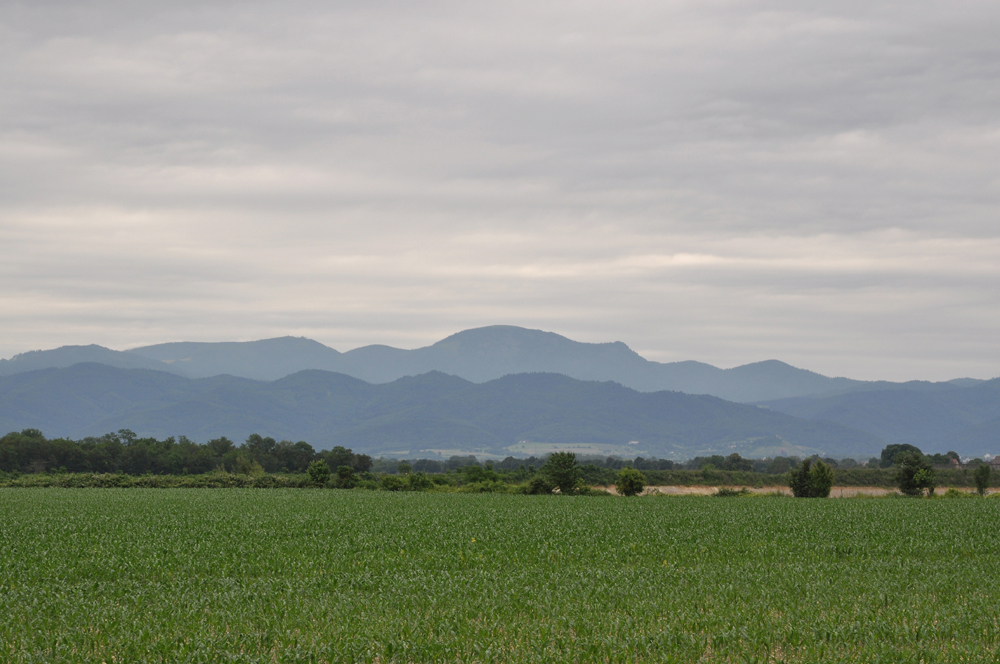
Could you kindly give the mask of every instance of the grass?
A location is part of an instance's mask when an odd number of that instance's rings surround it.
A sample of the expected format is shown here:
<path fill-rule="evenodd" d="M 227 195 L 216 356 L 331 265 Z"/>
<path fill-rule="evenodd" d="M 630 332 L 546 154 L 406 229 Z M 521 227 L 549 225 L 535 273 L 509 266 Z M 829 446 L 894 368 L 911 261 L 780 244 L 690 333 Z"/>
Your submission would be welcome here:
<path fill-rule="evenodd" d="M 994 662 L 1000 637 L 1000 587 L 995 582 L 996 560 L 1000 559 L 1000 500 L 716 500 L 710 497 L 603 499 L 580 497 L 286 490 L 140 489 L 0 489 L 0 660 L 14 662 L 534 661 L 541 662 Z"/>

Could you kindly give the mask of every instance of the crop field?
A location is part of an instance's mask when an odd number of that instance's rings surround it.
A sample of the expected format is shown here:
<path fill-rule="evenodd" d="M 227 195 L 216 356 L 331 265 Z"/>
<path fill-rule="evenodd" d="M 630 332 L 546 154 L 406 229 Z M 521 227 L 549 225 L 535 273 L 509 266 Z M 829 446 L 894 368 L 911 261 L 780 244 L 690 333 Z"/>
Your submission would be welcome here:
<path fill-rule="evenodd" d="M 14 662 L 536 661 L 541 662 L 994 662 L 1000 654 L 1000 499 L 949 500 L 665 497 L 617 498 L 301 490 L 3 489 L 0 498 L 0 660 Z"/>

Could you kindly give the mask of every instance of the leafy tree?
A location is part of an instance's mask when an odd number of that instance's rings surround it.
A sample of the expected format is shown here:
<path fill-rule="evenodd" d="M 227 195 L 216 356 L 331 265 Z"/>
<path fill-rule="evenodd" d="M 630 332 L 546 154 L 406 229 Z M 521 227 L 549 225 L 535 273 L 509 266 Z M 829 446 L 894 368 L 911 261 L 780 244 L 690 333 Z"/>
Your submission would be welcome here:
<path fill-rule="evenodd" d="M 353 468 L 348 465 L 340 465 L 337 470 L 337 485 L 341 488 L 349 489 L 355 486 L 357 479 Z"/>
<path fill-rule="evenodd" d="M 909 496 L 921 496 L 925 488 L 932 494 L 936 485 L 935 472 L 931 464 L 922 454 L 911 452 L 906 452 L 896 456 L 895 460 L 899 467 L 896 476 L 897 485 L 902 493 Z"/>
<path fill-rule="evenodd" d="M 411 491 L 425 491 L 433 487 L 433 483 L 429 477 L 423 472 L 413 473 L 407 476 L 407 489 Z"/>
<path fill-rule="evenodd" d="M 216 456 L 221 457 L 235 449 L 234 443 L 226 437 L 221 437 L 209 441 L 206 444 Z"/>
<path fill-rule="evenodd" d="M 913 453 L 918 455 L 922 455 L 921 449 L 909 444 L 890 444 L 883 449 L 880 456 L 879 466 L 883 468 L 888 468 L 900 462 L 897 458 L 904 454 Z"/>
<path fill-rule="evenodd" d="M 814 465 L 812 459 L 805 459 L 801 464 L 798 469 L 790 471 L 789 485 L 795 497 L 817 497 L 824 498 L 829 496 L 833 481 L 833 471 L 828 465 L 821 461 L 816 461 Z"/>
<path fill-rule="evenodd" d="M 398 474 L 409 475 L 412 471 L 412 467 L 410 463 L 404 461 L 398 464 L 397 471 Z"/>
<path fill-rule="evenodd" d="M 562 493 L 567 494 L 574 492 L 580 480 L 580 469 L 574 452 L 556 452 L 551 454 L 541 470 L 542 474 L 546 476 L 550 483 Z"/>
<path fill-rule="evenodd" d="M 738 453 L 731 453 L 721 465 L 721 469 L 729 471 L 750 471 L 753 469 L 753 465 L 752 461 L 741 457 Z"/>
<path fill-rule="evenodd" d="M 618 493 L 624 496 L 634 496 L 642 492 L 646 483 L 646 478 L 642 472 L 627 466 L 617 473 L 615 486 Z"/>
<path fill-rule="evenodd" d="M 462 471 L 464 478 L 464 483 L 469 484 L 483 482 L 495 481 L 499 480 L 499 475 L 491 469 L 485 468 L 478 465 L 471 465 L 465 467 Z"/>
<path fill-rule="evenodd" d="M 783 474 L 793 469 L 797 464 L 799 460 L 794 457 L 789 457 L 777 456 L 768 464 L 766 472 L 772 474 Z"/>
<path fill-rule="evenodd" d="M 330 478 L 331 471 L 325 460 L 318 459 L 311 462 L 306 470 L 311 483 L 318 486 L 322 486 L 326 484 Z"/>
<path fill-rule="evenodd" d="M 241 452 L 236 456 L 235 473 L 243 475 L 250 475 L 253 468 L 253 462 L 245 453 Z"/>
<path fill-rule="evenodd" d="M 974 471 L 974 478 L 977 490 L 980 496 L 985 496 L 987 488 L 989 484 L 991 473 L 991 468 L 989 464 L 984 463 L 977 466 Z"/>

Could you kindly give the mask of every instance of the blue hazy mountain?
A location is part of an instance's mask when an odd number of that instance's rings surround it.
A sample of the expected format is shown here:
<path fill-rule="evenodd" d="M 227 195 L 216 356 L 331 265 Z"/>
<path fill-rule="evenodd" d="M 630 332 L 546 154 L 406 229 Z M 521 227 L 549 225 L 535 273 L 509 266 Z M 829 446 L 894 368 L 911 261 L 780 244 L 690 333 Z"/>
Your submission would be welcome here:
<path fill-rule="evenodd" d="M 31 351 L 19 354 L 10 359 L 0 359 L 0 376 L 9 375 L 48 368 L 63 368 L 84 362 L 99 363 L 120 368 L 144 368 L 164 371 L 165 366 L 162 362 L 132 353 L 116 351 L 92 344 L 63 346 L 55 349 Z"/>
<path fill-rule="evenodd" d="M 195 342 L 166 343 L 119 352 L 94 346 L 70 347 L 22 354 L 0 362 L 0 376 L 42 368 L 71 366 L 70 358 L 125 368 L 155 368 L 193 379 L 226 374 L 259 380 L 275 380 L 303 370 L 314 369 L 337 372 L 376 384 L 438 370 L 479 384 L 510 374 L 538 372 L 562 374 L 579 380 L 612 381 L 643 392 L 668 390 L 711 395 L 737 402 L 752 402 L 800 396 L 840 392 L 864 387 L 868 384 L 844 378 L 831 378 L 772 359 L 725 370 L 696 361 L 661 363 L 646 360 L 623 343 L 580 343 L 554 333 L 509 326 L 493 326 L 462 331 L 424 348 L 404 350 L 382 345 L 367 346 L 342 353 L 310 339 L 287 337 L 248 342 L 199 343 Z M 88 348 L 87 355 L 72 349 Z"/>
<path fill-rule="evenodd" d="M 0 432 L 38 427 L 49 437 L 98 435 L 123 428 L 151 436 L 185 435 L 201 441 L 224 435 L 239 441 L 254 432 L 290 440 L 306 440 L 321 450 L 339 444 L 370 454 L 401 451 L 418 456 L 422 450 L 489 450 L 500 454 L 519 442 L 623 446 L 635 440 L 642 451 L 665 458 L 687 458 L 698 454 L 739 452 L 744 455 L 814 452 L 865 457 L 878 452 L 884 444 L 878 437 L 831 422 L 805 420 L 774 411 L 708 396 L 666 391 L 640 392 L 613 382 L 584 381 L 552 373 L 523 373 L 477 383 L 436 371 L 379 384 L 324 370 L 304 370 L 268 383 L 230 376 L 191 379 L 160 371 L 125 369 L 85 362 L 66 368 L 38 370 L 0 377 Z"/>
<path fill-rule="evenodd" d="M 870 433 L 890 443 L 910 443 L 923 449 L 954 450 L 964 455 L 1000 454 L 1000 378 L 987 381 L 953 381 L 949 383 L 916 382 L 897 384 L 882 383 L 857 391 L 830 396 L 793 398 L 766 402 L 762 405 L 778 412 L 816 421 L 835 422 Z"/>

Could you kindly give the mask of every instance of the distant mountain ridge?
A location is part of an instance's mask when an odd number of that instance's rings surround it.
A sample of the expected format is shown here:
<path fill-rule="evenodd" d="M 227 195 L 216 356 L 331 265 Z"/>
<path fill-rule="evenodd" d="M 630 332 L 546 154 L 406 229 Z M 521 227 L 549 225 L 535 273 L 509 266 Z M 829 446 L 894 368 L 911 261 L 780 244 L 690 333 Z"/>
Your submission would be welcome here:
<path fill-rule="evenodd" d="M 0 377 L 0 432 L 38 427 L 49 437 L 98 435 L 126 427 L 144 436 L 186 435 L 201 441 L 224 435 L 240 441 L 253 432 L 291 440 L 306 440 L 321 450 L 339 444 L 370 454 L 394 453 L 434 456 L 430 451 L 478 450 L 505 455 L 526 444 L 583 446 L 680 459 L 702 454 L 739 452 L 745 456 L 822 453 L 866 458 L 882 447 L 880 438 L 838 424 L 805 420 L 755 406 L 732 403 L 715 397 L 669 392 L 642 393 L 612 382 L 583 381 L 551 373 L 521 373 L 477 384 L 438 371 L 374 385 L 346 375 L 319 370 L 305 370 L 268 383 L 225 375 L 193 380 L 158 370 L 122 369 L 96 363 L 79 363 L 67 368 L 38 370 Z"/>
<path fill-rule="evenodd" d="M 259 380 L 275 380 L 303 370 L 314 369 L 337 372 L 374 383 L 389 382 L 405 376 L 437 371 L 480 383 L 511 374 L 538 372 L 557 373 L 582 380 L 613 381 L 643 392 L 667 390 L 709 395 L 744 403 L 844 391 L 864 387 L 866 383 L 845 378 L 829 378 L 773 359 L 724 370 L 696 361 L 661 363 L 646 360 L 623 343 L 580 343 L 554 333 L 511 326 L 492 326 L 462 331 L 424 348 L 404 350 L 382 345 L 365 346 L 343 353 L 306 338 L 286 337 L 248 342 L 177 342 L 116 351 L 96 346 L 68 346 L 48 351 L 34 351 L 0 361 L 0 376 L 51 367 L 62 368 L 81 362 L 96 362 L 122 368 L 145 368 L 161 370 L 194 379 L 226 374 Z"/>
<path fill-rule="evenodd" d="M 761 405 L 776 411 L 806 419 L 833 422 L 868 432 L 890 443 L 909 443 L 926 450 L 931 449 L 939 451 L 954 450 L 964 455 L 1000 454 L 1000 379 L 970 383 L 956 380 L 949 384 L 922 383 L 916 382 L 896 385 L 881 383 L 864 390 L 829 396 L 792 398 L 765 402 Z"/>

